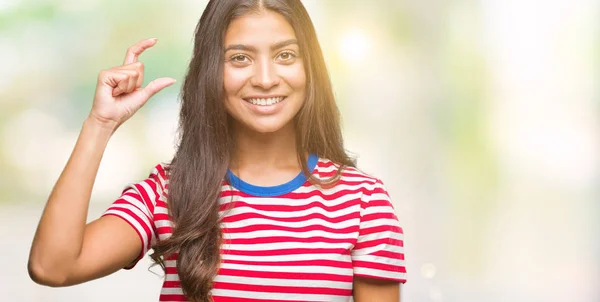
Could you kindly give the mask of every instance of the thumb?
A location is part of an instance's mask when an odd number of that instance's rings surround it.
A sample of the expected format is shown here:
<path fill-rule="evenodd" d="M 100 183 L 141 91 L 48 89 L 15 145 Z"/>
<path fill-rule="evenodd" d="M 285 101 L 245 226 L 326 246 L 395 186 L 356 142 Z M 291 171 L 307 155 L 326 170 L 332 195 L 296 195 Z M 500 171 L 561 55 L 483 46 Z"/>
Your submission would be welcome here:
<path fill-rule="evenodd" d="M 158 78 L 154 80 L 147 84 L 147 86 L 142 89 L 146 100 L 150 98 L 161 90 L 171 85 L 176 82 L 176 80 L 172 78 L 164 77 L 166 78 Z"/>

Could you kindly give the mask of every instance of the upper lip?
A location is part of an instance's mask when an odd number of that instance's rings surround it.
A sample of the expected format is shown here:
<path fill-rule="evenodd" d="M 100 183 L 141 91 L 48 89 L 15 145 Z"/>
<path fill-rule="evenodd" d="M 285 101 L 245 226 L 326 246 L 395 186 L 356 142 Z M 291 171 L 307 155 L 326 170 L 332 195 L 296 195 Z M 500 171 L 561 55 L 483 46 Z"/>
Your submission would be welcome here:
<path fill-rule="evenodd" d="M 253 95 L 255 96 L 250 96 L 243 98 L 246 99 L 260 99 L 277 98 L 282 98 L 286 96 L 282 95 Z"/>

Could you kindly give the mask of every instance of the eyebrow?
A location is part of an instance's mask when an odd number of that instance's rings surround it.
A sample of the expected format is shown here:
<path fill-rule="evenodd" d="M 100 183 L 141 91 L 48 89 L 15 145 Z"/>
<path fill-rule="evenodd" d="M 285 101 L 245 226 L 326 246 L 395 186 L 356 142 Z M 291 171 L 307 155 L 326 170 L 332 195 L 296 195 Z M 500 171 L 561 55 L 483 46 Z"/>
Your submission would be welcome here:
<path fill-rule="evenodd" d="M 257 49 L 254 47 L 241 44 L 232 44 L 234 45 L 230 45 L 225 49 L 225 53 L 226 52 L 230 50 L 243 50 L 253 52 L 257 52 Z M 272 51 L 289 45 L 294 44 L 298 45 L 298 43 L 296 39 L 289 39 L 273 44 L 270 48 Z"/>

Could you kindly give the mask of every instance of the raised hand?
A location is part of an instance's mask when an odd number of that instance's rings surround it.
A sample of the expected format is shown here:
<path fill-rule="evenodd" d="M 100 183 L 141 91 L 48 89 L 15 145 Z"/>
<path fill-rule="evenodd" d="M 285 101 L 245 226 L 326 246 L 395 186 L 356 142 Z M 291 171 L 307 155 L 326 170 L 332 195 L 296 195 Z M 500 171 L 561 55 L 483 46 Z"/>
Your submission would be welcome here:
<path fill-rule="evenodd" d="M 143 106 L 149 98 L 164 88 L 174 83 L 175 79 L 166 77 L 153 80 L 147 86 L 142 88 L 144 73 L 144 67 L 143 63 L 138 61 L 138 57 L 147 49 L 155 45 L 157 40 L 154 38 L 141 41 L 134 45 L 127 50 L 125 59 L 123 65 L 111 68 L 107 70 L 102 70 L 99 74 L 91 112 L 89 117 L 102 124 L 111 127 L 115 130 Z"/>

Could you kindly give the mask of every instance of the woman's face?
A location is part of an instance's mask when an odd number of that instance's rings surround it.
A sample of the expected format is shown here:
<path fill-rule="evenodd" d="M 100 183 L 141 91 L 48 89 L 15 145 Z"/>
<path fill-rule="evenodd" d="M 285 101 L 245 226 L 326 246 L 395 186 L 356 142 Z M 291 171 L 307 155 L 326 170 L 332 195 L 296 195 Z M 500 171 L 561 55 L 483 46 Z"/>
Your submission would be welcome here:
<path fill-rule="evenodd" d="M 269 11 L 263 11 L 259 14 L 248 14 L 235 19 L 230 24 L 225 34 L 224 88 L 225 92 L 225 107 L 238 125 L 260 133 L 269 133 L 278 131 L 291 122 L 305 101 L 305 91 L 306 79 L 303 62 L 301 58 L 294 30 L 282 15 Z"/>

